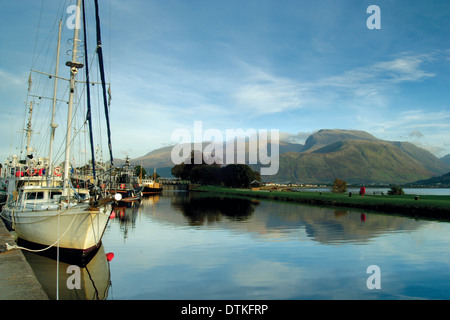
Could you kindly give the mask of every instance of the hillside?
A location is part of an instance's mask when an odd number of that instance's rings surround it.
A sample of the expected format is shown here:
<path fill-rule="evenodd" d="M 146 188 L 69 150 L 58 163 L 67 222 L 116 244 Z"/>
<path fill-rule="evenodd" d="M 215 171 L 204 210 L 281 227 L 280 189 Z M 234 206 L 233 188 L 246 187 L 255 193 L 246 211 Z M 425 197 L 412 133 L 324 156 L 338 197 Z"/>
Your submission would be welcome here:
<path fill-rule="evenodd" d="M 427 169 L 431 171 L 434 175 L 438 175 L 448 171 L 450 165 L 445 163 L 428 151 L 424 149 L 420 148 L 409 142 L 389 142 L 398 147 L 407 154 L 420 162 Z"/>
<path fill-rule="evenodd" d="M 328 129 L 323 129 L 309 136 L 305 142 L 304 148 L 300 151 L 305 152 L 310 152 L 339 141 L 352 140 L 380 141 L 382 140 L 376 138 L 368 133 L 363 131 L 350 130 Z"/>
<path fill-rule="evenodd" d="M 381 140 L 364 131 L 323 129 L 309 136 L 304 145 L 280 141 L 280 170 L 275 176 L 263 176 L 263 181 L 307 183 L 330 183 L 337 177 L 353 184 L 361 184 L 408 183 L 438 176 L 450 171 L 450 166 L 429 152 L 408 142 Z M 150 169 L 157 168 L 157 172 L 161 172 L 163 176 L 167 176 L 173 166 L 171 159 L 172 145 L 152 151 L 144 156 L 130 161 L 135 165 L 139 164 Z M 260 165 L 251 165 L 254 170 L 259 170 Z M 120 159 L 116 159 L 116 164 L 120 165 Z M 204 147 L 210 143 L 204 142 Z"/>
<path fill-rule="evenodd" d="M 174 146 L 169 146 L 154 150 L 141 157 L 130 160 L 131 165 L 141 165 L 145 168 L 166 168 L 165 173 L 167 170 L 167 168 L 172 168 L 174 165 L 171 159 L 171 152 Z M 279 150 L 280 154 L 288 152 L 299 152 L 305 147 L 301 144 L 297 144 L 283 141 L 279 141 Z M 115 159 L 115 164 L 119 166 L 125 163 L 123 159 Z M 248 159 L 248 143 L 246 143 L 246 159 Z M 203 142 L 203 149 L 211 143 L 209 142 Z M 224 146 L 224 158 L 226 157 L 225 148 Z"/>
<path fill-rule="evenodd" d="M 447 154 L 447 155 L 439 159 L 441 160 L 441 161 L 449 165 L 450 165 L 450 154 Z"/>
<path fill-rule="evenodd" d="M 311 152 L 293 153 L 284 154 L 280 156 L 280 171 L 271 180 L 281 182 L 298 181 L 304 183 L 330 183 L 336 177 L 343 179 L 352 184 L 389 183 L 405 183 L 433 176 L 434 172 L 429 170 L 425 165 L 396 146 L 388 142 L 356 140 L 346 140 L 336 142 Z"/>
<path fill-rule="evenodd" d="M 414 184 L 419 185 L 430 186 L 449 187 L 450 185 L 450 172 L 447 173 L 442 175 L 438 177 L 434 177 L 429 179 L 416 181 Z"/>

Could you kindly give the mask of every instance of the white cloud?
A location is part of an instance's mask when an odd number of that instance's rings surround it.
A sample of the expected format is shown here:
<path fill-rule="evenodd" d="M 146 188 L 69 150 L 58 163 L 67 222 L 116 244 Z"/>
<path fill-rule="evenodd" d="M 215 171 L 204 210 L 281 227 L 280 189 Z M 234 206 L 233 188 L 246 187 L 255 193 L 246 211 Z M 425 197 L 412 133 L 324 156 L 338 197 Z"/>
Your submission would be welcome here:
<path fill-rule="evenodd" d="M 392 94 L 397 93 L 399 85 L 406 82 L 417 82 L 436 76 L 426 70 L 426 63 L 434 60 L 433 54 L 408 54 L 404 53 L 391 59 L 352 69 L 340 74 L 309 82 L 274 74 L 269 67 L 249 63 L 235 57 L 228 57 L 226 67 L 215 69 L 193 67 L 179 60 L 168 57 L 159 58 L 159 62 L 151 65 L 149 70 L 131 66 L 123 69 L 127 71 L 116 76 L 115 83 L 120 88 L 121 95 L 116 99 L 119 104 L 157 121 L 148 123 L 152 120 L 135 119 L 135 128 L 139 127 L 138 123 L 146 123 L 148 130 L 158 127 L 158 136 L 151 138 L 160 142 L 177 128 L 191 128 L 194 121 L 200 120 L 212 127 L 231 128 L 240 122 L 255 118 L 270 117 L 300 110 L 303 115 L 309 114 L 313 117 L 319 111 L 332 117 L 340 110 L 347 112 L 348 121 L 354 120 L 352 128 L 383 134 L 399 132 L 404 136 L 414 128 L 425 134 L 423 128 L 430 127 L 447 129 L 447 125 L 441 120 L 449 115 L 445 112 L 431 112 L 423 110 L 401 111 L 398 107 L 394 114 L 391 103 Z M 321 128 L 308 127 L 307 131 Z M 134 84 L 139 84 L 139 90 L 135 89 Z M 316 124 L 322 120 L 315 118 Z M 158 60 L 149 57 L 148 61 Z M 291 136 L 296 141 L 302 140 Z"/>
<path fill-rule="evenodd" d="M 25 89 L 26 83 L 25 81 L 24 83 L 24 79 L 23 75 L 12 74 L 12 73 L 2 70 L 0 70 L 0 83 L 2 88 L 14 86 L 23 86 Z"/>
<path fill-rule="evenodd" d="M 347 90 L 356 97 L 370 96 L 382 94 L 386 91 L 390 90 L 393 86 L 402 82 L 413 81 L 418 81 L 435 76 L 434 73 L 427 72 L 421 69 L 422 65 L 427 62 L 433 60 L 432 54 L 410 55 L 402 54 L 401 57 L 395 58 L 391 60 L 374 63 L 374 64 L 352 69 L 343 73 L 343 74 L 330 77 L 324 79 L 317 84 L 322 87 L 327 87 Z"/>
<path fill-rule="evenodd" d="M 340 74 L 325 77 L 314 82 L 302 81 L 274 75 L 255 66 L 243 63 L 242 72 L 245 76 L 236 84 L 237 91 L 233 95 L 238 105 L 263 114 L 272 114 L 292 110 L 331 107 L 336 108 L 337 102 L 349 109 L 355 106 L 370 105 L 374 107 L 384 107 L 389 106 L 389 95 L 396 90 L 398 85 L 405 82 L 415 82 L 425 80 L 435 76 L 435 74 L 424 70 L 424 64 L 435 59 L 432 54 L 401 54 L 399 57 L 348 70 Z"/>
<path fill-rule="evenodd" d="M 379 72 L 380 75 L 386 75 L 386 82 L 395 83 L 406 81 L 418 81 L 427 78 L 433 77 L 436 75 L 433 73 L 429 73 L 424 71 L 419 68 L 424 61 L 416 57 L 409 57 L 405 58 L 400 58 L 393 61 L 385 62 L 380 63 L 374 66 L 374 69 Z"/>
<path fill-rule="evenodd" d="M 307 138 L 315 132 L 298 132 L 297 134 L 293 134 L 286 132 L 280 132 L 280 139 L 281 141 L 285 141 L 293 143 L 297 143 L 304 144 Z"/>
<path fill-rule="evenodd" d="M 396 113 L 390 112 L 383 112 L 375 110 L 369 111 L 367 115 L 359 118 L 357 129 L 368 131 L 380 139 L 390 140 L 409 141 L 418 146 L 423 148 L 440 157 L 448 153 L 448 149 L 444 149 L 445 143 L 450 135 L 450 111 L 446 110 L 438 111 L 430 111 L 426 109 L 416 109 Z"/>
<path fill-rule="evenodd" d="M 301 108 L 302 104 L 301 91 L 295 82 L 279 79 L 273 79 L 267 83 L 253 83 L 244 85 L 240 87 L 234 96 L 238 105 L 243 106 L 259 113 L 257 115 L 276 113 L 282 112 L 288 110 Z"/>
<path fill-rule="evenodd" d="M 408 137 L 413 138 L 419 138 L 423 137 L 423 135 L 420 131 L 416 130 L 411 130 L 413 131 L 409 132 Z"/>

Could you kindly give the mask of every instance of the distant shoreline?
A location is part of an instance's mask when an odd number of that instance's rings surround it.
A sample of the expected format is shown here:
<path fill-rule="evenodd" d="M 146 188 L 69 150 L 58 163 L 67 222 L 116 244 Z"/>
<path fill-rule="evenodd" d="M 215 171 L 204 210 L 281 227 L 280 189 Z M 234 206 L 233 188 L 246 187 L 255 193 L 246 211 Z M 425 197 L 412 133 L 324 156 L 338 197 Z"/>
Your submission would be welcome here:
<path fill-rule="evenodd" d="M 200 192 L 204 192 L 247 197 L 262 199 L 304 203 L 307 204 L 320 206 L 343 207 L 375 211 L 385 213 L 394 213 L 412 217 L 428 219 L 442 219 L 450 221 L 450 196 L 432 195 L 422 195 L 418 196 L 412 195 L 395 196 L 387 195 L 373 195 L 367 194 L 363 196 L 356 194 L 349 195 L 348 193 L 340 194 L 325 192 L 314 192 L 276 191 L 260 190 L 238 189 L 215 186 L 200 186 L 190 191 Z"/>
<path fill-rule="evenodd" d="M 420 195 L 418 196 L 427 195 L 437 195 L 450 196 L 450 188 L 440 187 L 403 187 L 401 186 L 406 195 Z M 310 187 L 312 188 L 305 187 L 301 187 L 291 190 L 301 192 L 331 192 L 331 185 L 326 187 Z M 377 194 L 381 195 L 383 191 L 385 195 L 390 189 L 390 187 L 374 187 L 370 186 L 366 188 L 366 194 L 370 195 Z M 358 194 L 360 187 L 356 187 L 348 186 L 347 194 L 349 192 Z"/>

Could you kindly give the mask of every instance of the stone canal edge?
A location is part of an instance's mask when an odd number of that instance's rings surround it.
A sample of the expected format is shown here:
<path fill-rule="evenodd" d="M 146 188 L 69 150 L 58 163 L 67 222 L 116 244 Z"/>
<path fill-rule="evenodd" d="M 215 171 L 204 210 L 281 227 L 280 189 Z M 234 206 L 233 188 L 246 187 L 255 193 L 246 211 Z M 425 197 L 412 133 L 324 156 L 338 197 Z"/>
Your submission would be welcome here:
<path fill-rule="evenodd" d="M 42 286 L 39 282 L 31 267 L 27 261 L 21 250 L 17 249 L 6 251 L 6 242 L 10 245 L 16 244 L 12 235 L 8 232 L 2 220 L 0 222 L 0 300 L 47 300 L 49 299 Z"/>

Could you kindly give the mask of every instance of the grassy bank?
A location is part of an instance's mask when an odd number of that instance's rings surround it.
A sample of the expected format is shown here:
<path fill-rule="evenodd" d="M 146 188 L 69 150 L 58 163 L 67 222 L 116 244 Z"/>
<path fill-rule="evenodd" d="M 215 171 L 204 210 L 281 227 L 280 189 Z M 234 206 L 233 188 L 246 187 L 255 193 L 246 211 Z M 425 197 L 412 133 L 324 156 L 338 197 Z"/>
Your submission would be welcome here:
<path fill-rule="evenodd" d="M 362 196 L 353 194 L 350 198 L 348 193 L 342 194 L 329 193 L 309 192 L 277 191 L 256 191 L 213 186 L 201 186 L 192 191 L 207 192 L 272 200 L 291 201 L 322 206 L 356 208 L 364 210 L 370 210 L 388 213 L 396 213 L 411 216 L 425 218 L 450 220 L 450 196 L 439 196 L 421 195 L 416 201 L 414 195 L 391 196 L 392 195 L 366 195 Z"/>

